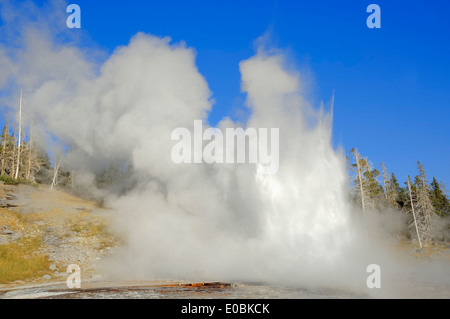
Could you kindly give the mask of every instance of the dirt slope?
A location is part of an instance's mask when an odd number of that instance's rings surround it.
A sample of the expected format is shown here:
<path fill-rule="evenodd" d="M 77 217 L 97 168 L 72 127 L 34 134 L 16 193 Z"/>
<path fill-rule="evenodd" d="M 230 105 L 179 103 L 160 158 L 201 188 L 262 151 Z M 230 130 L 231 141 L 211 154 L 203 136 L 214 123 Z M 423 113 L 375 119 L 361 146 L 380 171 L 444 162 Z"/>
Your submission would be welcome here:
<path fill-rule="evenodd" d="M 0 285 L 13 285 L 36 282 L 64 280 L 68 277 L 67 268 L 69 264 L 78 264 L 82 268 L 83 279 L 98 276 L 96 270 L 104 258 L 111 253 L 119 239 L 108 231 L 109 215 L 108 210 L 101 208 L 95 203 L 58 190 L 51 191 L 46 186 L 14 185 L 6 185 L 0 182 L 0 262 L 4 271 L 0 271 Z"/>

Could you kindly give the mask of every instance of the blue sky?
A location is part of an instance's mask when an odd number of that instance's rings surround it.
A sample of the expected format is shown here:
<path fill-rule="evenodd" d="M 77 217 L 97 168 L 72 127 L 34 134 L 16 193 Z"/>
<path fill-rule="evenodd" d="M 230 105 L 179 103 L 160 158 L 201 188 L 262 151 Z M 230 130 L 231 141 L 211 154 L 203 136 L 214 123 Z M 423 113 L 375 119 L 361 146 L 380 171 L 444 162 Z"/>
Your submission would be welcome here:
<path fill-rule="evenodd" d="M 216 102 L 209 120 L 213 125 L 224 116 L 240 117 L 238 110 L 242 108 L 245 97 L 240 91 L 240 76 L 238 63 L 254 54 L 254 40 L 269 32 L 272 46 L 286 50 L 300 71 L 305 72 L 314 79 L 310 97 L 317 106 L 321 101 L 328 102 L 334 88 L 335 96 L 333 142 L 336 147 L 341 146 L 347 151 L 355 146 L 378 167 L 383 160 L 389 171 L 395 173 L 402 183 L 408 174 L 417 175 L 416 160 L 423 162 L 430 181 L 434 175 L 450 188 L 450 150 L 449 146 L 450 132 L 448 124 L 450 113 L 450 18 L 450 1 L 356 1 L 230 0 L 138 1 L 74 0 L 81 8 L 82 29 L 67 32 L 81 32 L 89 38 L 85 45 L 96 45 L 110 53 L 119 45 L 126 45 L 132 36 L 139 31 L 161 36 L 170 36 L 175 42 L 184 41 L 197 50 L 197 65 L 209 84 Z M 381 7 L 381 29 L 370 29 L 366 26 L 367 6 L 373 2 Z"/>

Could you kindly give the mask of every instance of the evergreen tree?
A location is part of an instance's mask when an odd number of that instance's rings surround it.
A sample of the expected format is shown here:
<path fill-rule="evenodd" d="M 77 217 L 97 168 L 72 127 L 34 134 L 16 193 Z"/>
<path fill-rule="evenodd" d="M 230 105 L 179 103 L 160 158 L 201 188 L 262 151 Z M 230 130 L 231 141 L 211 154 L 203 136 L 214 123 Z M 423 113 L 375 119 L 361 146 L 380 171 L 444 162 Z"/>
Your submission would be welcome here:
<path fill-rule="evenodd" d="M 394 174 L 393 172 L 391 178 L 391 183 L 394 185 L 395 191 L 398 194 L 397 203 L 400 209 L 403 209 L 407 203 L 408 201 L 408 191 L 406 185 L 407 184 L 405 181 L 405 187 L 401 187 L 397 179 Z"/>
<path fill-rule="evenodd" d="M 372 207 L 373 208 L 377 207 L 380 202 L 383 198 L 383 192 L 384 194 L 383 187 L 378 183 L 378 178 L 380 174 L 378 170 L 376 169 L 372 169 L 372 167 L 366 160 L 366 163 L 364 175 L 364 182 L 365 182 L 367 186 L 366 187 L 368 191 L 368 196 L 370 199 L 370 203 Z"/>
<path fill-rule="evenodd" d="M 434 208 L 435 211 L 437 215 L 443 216 L 450 215 L 450 202 L 441 189 L 440 185 L 437 181 L 435 177 L 434 176 L 430 186 L 430 199 Z"/>
<path fill-rule="evenodd" d="M 380 174 L 378 170 L 373 168 L 372 166 L 366 158 L 361 157 L 356 148 L 354 148 L 349 152 L 353 155 L 355 162 L 351 165 L 351 169 L 354 171 L 355 175 L 353 182 L 353 190 L 354 198 L 360 203 L 363 210 L 369 207 L 373 209 L 379 206 L 378 204 L 383 200 L 383 187 L 379 183 L 377 179 Z"/>
<path fill-rule="evenodd" d="M 36 181 L 36 177 L 41 174 L 41 170 L 50 167 L 47 153 L 43 148 L 36 145 L 29 140 L 27 141 L 23 139 L 21 143 L 21 150 L 19 155 L 18 152 L 18 147 L 16 147 L 17 142 L 14 133 L 9 132 L 7 125 L 5 125 L 0 136 L 0 154 L 1 158 L 0 163 L 0 175 L 4 180 L 13 181 L 17 175 L 17 180 L 26 180 L 34 182 Z M 17 161 L 20 161 L 19 165 L 17 165 Z"/>
<path fill-rule="evenodd" d="M 415 183 L 415 193 L 417 198 L 415 203 L 416 211 L 416 215 L 417 221 L 423 241 L 432 240 L 431 228 L 431 219 L 434 212 L 434 208 L 431 201 L 430 196 L 430 191 L 427 182 L 425 171 L 423 166 L 418 160 L 417 165 L 420 175 L 416 176 Z"/>
<path fill-rule="evenodd" d="M 394 173 L 392 173 L 390 178 L 387 182 L 386 189 L 386 197 L 389 204 L 393 207 L 398 208 L 402 208 L 406 199 L 407 198 L 404 198 L 400 199 L 400 194 L 405 191 L 400 187 L 400 186 L 396 177 Z"/>

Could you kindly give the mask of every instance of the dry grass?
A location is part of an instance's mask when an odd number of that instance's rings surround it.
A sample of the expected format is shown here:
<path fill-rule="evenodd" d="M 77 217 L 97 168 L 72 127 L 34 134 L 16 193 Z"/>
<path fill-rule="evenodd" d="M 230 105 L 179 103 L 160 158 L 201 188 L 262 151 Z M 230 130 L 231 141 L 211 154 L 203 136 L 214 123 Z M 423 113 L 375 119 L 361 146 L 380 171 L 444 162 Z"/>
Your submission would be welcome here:
<path fill-rule="evenodd" d="M 87 212 L 81 212 L 83 213 L 74 214 L 70 215 L 66 220 L 66 224 L 71 231 L 77 233 L 78 238 L 96 238 L 97 245 L 95 249 L 102 250 L 108 247 L 112 247 L 117 245 L 119 241 L 117 237 L 109 231 L 109 225 L 105 219 L 100 217 L 91 215 Z"/>
<path fill-rule="evenodd" d="M 66 217 L 65 223 L 70 231 L 77 233 L 81 237 L 92 237 L 96 236 L 109 235 L 107 230 L 107 226 L 106 222 L 103 218 L 89 214 L 88 212 L 81 212 L 68 215 Z"/>
<path fill-rule="evenodd" d="M 28 219 L 32 219 L 33 215 L 25 217 L 18 213 L 2 209 L 0 212 L 0 225 L 7 227 L 15 232 L 33 234 L 26 237 L 24 236 L 19 240 L 8 244 L 0 245 L 0 284 L 7 283 L 19 280 L 26 280 L 42 276 L 48 273 L 50 262 L 47 257 L 37 253 L 43 244 L 39 234 L 32 232 L 36 229 L 28 223 Z"/>
<path fill-rule="evenodd" d="M 400 252 L 405 254 L 414 256 L 418 258 L 428 258 L 433 257 L 448 260 L 450 260 L 450 250 L 444 244 L 440 243 L 429 243 L 420 248 L 418 242 L 412 242 L 409 240 L 403 239 L 398 241 L 396 245 L 391 246 L 393 252 L 396 253 Z"/>
<path fill-rule="evenodd" d="M 41 240 L 38 238 L 32 238 L 30 239 L 23 239 L 18 242 L 5 245 L 0 245 L 0 283 L 8 283 L 20 280 L 34 279 L 34 278 L 42 276 L 49 273 L 50 262 L 47 256 L 40 255 L 37 252 L 41 246 Z"/>
<path fill-rule="evenodd" d="M 51 264 L 60 265 L 56 268 L 64 269 L 66 265 L 60 262 L 66 263 L 65 254 L 60 258 L 54 256 L 51 244 L 55 238 L 66 244 L 70 243 L 71 247 L 78 247 L 78 251 L 95 251 L 101 255 L 106 248 L 116 246 L 119 241 L 117 237 L 108 231 L 108 218 L 91 213 L 96 208 L 95 203 L 60 192 L 36 189 L 34 192 L 28 193 L 32 200 L 33 205 L 37 207 L 35 212 L 19 213 L 17 209 L 0 209 L 0 231 L 4 226 L 15 233 L 9 237 L 11 241 L 6 244 L 0 244 L 0 284 L 10 284 L 16 281 L 23 281 L 27 282 L 41 280 L 44 274 L 55 275 L 49 268 Z M 5 189 L 0 186 L 0 196 L 4 196 Z M 20 239 L 12 240 L 17 234 Z M 95 254 L 90 253 L 90 257 L 94 258 Z"/>
<path fill-rule="evenodd" d="M 18 231 L 22 231 L 26 228 L 26 223 L 22 218 L 20 214 L 16 212 L 5 210 L 7 209 L 0 209 L 0 224 L 2 227 L 5 226 L 9 227 L 12 230 L 16 232 Z"/>

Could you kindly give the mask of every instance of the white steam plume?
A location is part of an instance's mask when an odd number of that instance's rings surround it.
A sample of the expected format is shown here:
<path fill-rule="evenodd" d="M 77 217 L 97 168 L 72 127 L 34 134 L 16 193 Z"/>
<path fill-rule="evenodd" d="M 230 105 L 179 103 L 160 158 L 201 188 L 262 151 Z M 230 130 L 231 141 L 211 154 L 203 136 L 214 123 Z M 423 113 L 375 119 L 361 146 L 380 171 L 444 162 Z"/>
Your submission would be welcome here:
<path fill-rule="evenodd" d="M 207 115 L 211 108 L 211 93 L 205 80 L 195 65 L 195 51 L 184 44 L 172 44 L 170 38 L 160 38 L 141 33 L 136 34 L 127 46 L 119 47 L 102 63 L 95 62 L 73 43 L 57 44 L 48 32 L 34 32 L 24 26 L 21 48 L 13 50 L 3 44 L 0 53 L 0 66 L 7 71 L 0 80 L 5 90 L 11 81 L 26 91 L 28 112 L 45 129 L 71 148 L 66 157 L 73 169 L 90 174 L 111 163 L 130 163 L 139 182 L 136 187 L 123 196 L 110 196 L 107 203 L 113 210 L 116 228 L 126 236 L 126 243 L 116 260 L 112 260 L 109 269 L 118 277 L 146 279 L 162 278 L 175 279 L 264 281 L 365 289 L 368 263 L 389 262 L 380 257 L 374 261 L 362 234 L 352 220 L 344 155 L 331 146 L 331 116 L 314 110 L 304 98 L 301 74 L 285 67 L 282 53 L 270 55 L 261 50 L 253 57 L 241 62 L 242 88 L 247 94 L 247 104 L 253 110 L 246 126 L 257 128 L 280 128 L 280 164 L 278 173 L 273 175 L 258 175 L 256 165 L 224 164 L 174 164 L 171 159 L 171 131 L 178 127 L 193 128 L 194 120 L 203 119 L 206 127 Z M 222 129 L 237 126 L 229 119 L 225 119 L 217 126 Z"/>

